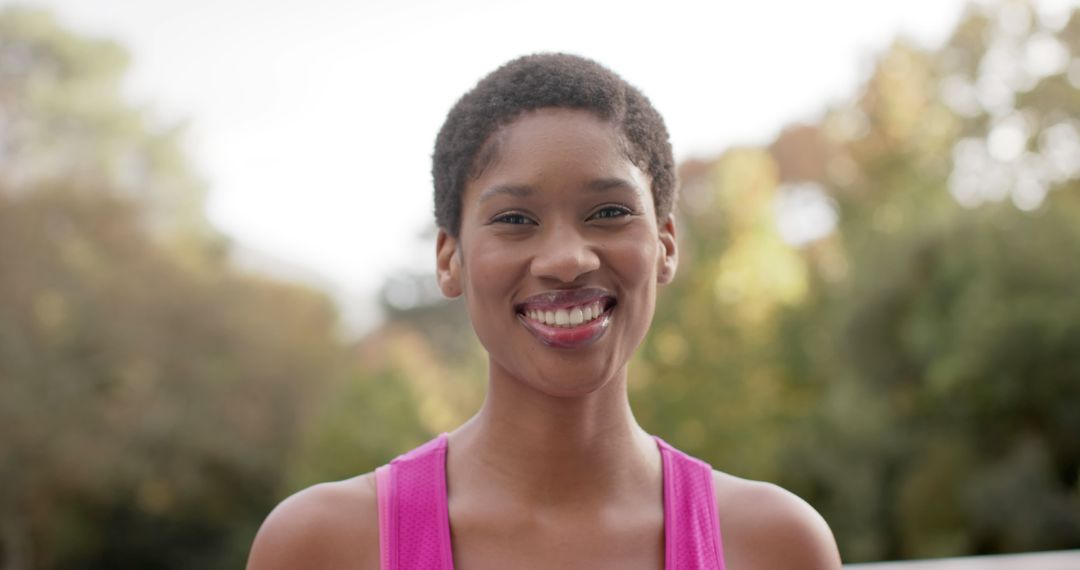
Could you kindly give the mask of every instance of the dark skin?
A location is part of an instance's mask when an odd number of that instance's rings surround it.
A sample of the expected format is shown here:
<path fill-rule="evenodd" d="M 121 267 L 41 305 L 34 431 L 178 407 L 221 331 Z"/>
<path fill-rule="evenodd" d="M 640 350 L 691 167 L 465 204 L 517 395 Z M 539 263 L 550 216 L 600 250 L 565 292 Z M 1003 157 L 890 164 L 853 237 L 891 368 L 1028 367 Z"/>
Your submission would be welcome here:
<path fill-rule="evenodd" d="M 648 177 L 624 156 L 615 127 L 580 110 L 544 109 L 526 114 L 500 132 L 494 161 L 465 187 L 461 231 L 456 238 L 440 231 L 437 247 L 437 275 L 444 294 L 464 297 L 475 331 L 489 353 L 489 392 L 477 416 L 449 435 L 447 477 L 454 561 L 458 570 L 519 568 L 660 569 L 664 567 L 663 481 L 657 444 L 634 420 L 627 397 L 627 364 L 651 323 L 657 287 L 673 279 L 678 260 L 673 220 L 656 218 Z M 248 564 L 250 570 L 289 568 L 372 569 L 379 568 L 376 490 L 372 473 L 348 480 L 315 486 L 285 500 L 267 519 L 256 538 Z M 713 472 L 726 566 L 730 569 L 837 569 L 841 564 L 832 534 L 820 516 L 802 500 L 775 486 Z M 524 322 L 521 303 L 549 291 L 571 291 L 583 288 L 602 290 L 616 300 L 608 325 L 599 337 L 569 348 L 551 346 Z"/>

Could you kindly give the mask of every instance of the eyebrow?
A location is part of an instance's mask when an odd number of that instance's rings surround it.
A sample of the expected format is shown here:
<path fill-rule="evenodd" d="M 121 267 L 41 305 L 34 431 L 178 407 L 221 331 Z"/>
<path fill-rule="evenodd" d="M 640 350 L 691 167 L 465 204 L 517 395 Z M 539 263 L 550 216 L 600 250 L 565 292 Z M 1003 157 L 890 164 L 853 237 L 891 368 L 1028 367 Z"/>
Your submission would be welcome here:
<path fill-rule="evenodd" d="M 525 197 L 531 195 L 534 191 L 533 187 L 526 185 L 518 185 L 508 184 L 506 185 L 496 185 L 484 190 L 478 198 L 478 202 L 481 203 L 497 195 L 508 195 L 516 197 Z"/>
<path fill-rule="evenodd" d="M 640 193 L 644 191 L 632 182 L 622 178 L 614 177 L 592 180 L 586 187 L 588 190 L 601 192 L 619 189 L 628 189 Z"/>
<path fill-rule="evenodd" d="M 497 195 L 509 195 L 515 197 L 526 197 L 531 195 L 536 191 L 532 186 L 526 185 L 505 184 L 493 186 L 483 191 L 477 201 L 481 203 Z M 592 180 L 584 188 L 591 192 L 602 192 L 620 189 L 629 189 L 641 194 L 642 189 L 632 182 L 622 178 L 605 178 Z"/>

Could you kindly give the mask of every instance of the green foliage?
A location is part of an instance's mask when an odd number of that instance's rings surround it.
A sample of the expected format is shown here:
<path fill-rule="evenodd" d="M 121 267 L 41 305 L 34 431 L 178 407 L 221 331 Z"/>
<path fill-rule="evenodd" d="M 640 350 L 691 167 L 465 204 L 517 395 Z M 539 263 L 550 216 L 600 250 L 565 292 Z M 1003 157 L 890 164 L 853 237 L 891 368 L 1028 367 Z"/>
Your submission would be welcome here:
<path fill-rule="evenodd" d="M 813 502 L 833 525 L 846 559 L 854 561 L 1080 547 L 1080 336 L 1080 318 L 1075 299 L 1080 290 L 1080 267 L 1070 261 L 1080 249 L 1079 169 L 1075 157 L 1057 164 L 1056 153 L 1072 153 L 1071 141 L 1054 140 L 1053 132 L 1075 132 L 1075 122 L 1062 112 L 1080 101 L 1068 60 L 1046 76 L 1018 68 L 995 69 L 987 52 L 1018 59 L 1035 36 L 1065 46 L 1080 17 L 1059 31 L 1003 24 L 1006 17 L 1035 22 L 1024 3 L 1006 3 L 998 7 L 970 11 L 948 46 L 935 53 L 921 53 L 899 42 L 883 56 L 856 104 L 832 109 L 821 122 L 826 149 L 817 180 L 836 203 L 840 221 L 832 237 L 802 250 L 811 267 L 810 295 L 786 316 L 780 339 L 801 343 L 804 366 L 791 368 L 790 386 L 817 377 L 824 387 L 805 423 L 783 437 L 786 444 L 776 460 L 783 473 L 779 480 Z M 998 80 L 1013 94 L 997 100 L 987 94 L 970 109 L 952 90 L 988 84 Z M 1000 150 L 1002 132 L 1013 128 L 1025 143 L 1012 153 Z M 839 128 L 856 116 L 860 129 Z"/>
<path fill-rule="evenodd" d="M 9 193 L 19 194 L 53 183 L 79 179 L 85 191 L 116 193 L 129 197 L 143 206 L 142 218 L 155 234 L 177 240 L 199 242 L 217 237 L 204 217 L 204 184 L 189 165 L 181 145 L 183 130 L 180 126 L 159 126 L 146 111 L 134 107 L 122 97 L 122 81 L 130 60 L 126 51 L 113 42 L 85 38 L 60 28 L 50 14 L 42 10 L 15 6 L 0 10 L 0 109 L 0 181 Z"/>
<path fill-rule="evenodd" d="M 380 331 L 378 339 L 370 339 L 357 349 L 354 355 L 358 365 L 352 373 L 327 390 L 312 421 L 307 427 L 305 440 L 292 462 L 289 484 L 290 490 L 297 490 L 319 482 L 343 479 L 370 471 L 406 450 L 419 445 L 431 437 L 435 431 L 425 428 L 419 416 L 417 401 L 410 389 L 410 370 L 423 346 L 414 339 L 386 330 Z"/>
<path fill-rule="evenodd" d="M 1057 199 L 1077 190 L 1061 188 L 1036 216 L 1006 205 L 956 212 L 956 219 L 947 228 L 910 237 L 903 251 L 889 246 L 888 267 L 879 265 L 885 254 L 861 262 L 875 271 L 861 275 L 844 291 L 842 317 L 827 333 L 838 336 L 844 359 L 834 365 L 837 385 L 830 404 L 847 407 L 854 392 L 859 405 L 875 410 L 871 416 L 838 414 L 826 421 L 825 433 L 838 444 L 830 449 L 802 452 L 802 457 L 817 453 L 818 486 L 833 488 L 821 508 L 835 511 L 834 525 L 850 519 L 852 534 L 865 534 L 873 523 L 880 529 L 852 557 L 915 557 L 1076 547 L 1080 537 L 1080 501 L 1076 478 L 1080 465 L 1080 351 L 1080 313 L 1074 300 L 1080 291 L 1078 266 L 1062 261 L 1080 247 L 1080 211 Z M 858 521 L 849 509 L 858 497 L 844 498 L 843 474 L 828 463 L 875 471 L 880 480 L 869 493 L 876 505 Z"/>
<path fill-rule="evenodd" d="M 235 568 L 242 564 L 256 527 L 277 500 L 300 432 L 325 387 L 346 373 L 350 355 L 337 337 L 336 311 L 325 296 L 305 288 L 242 273 L 229 265 L 223 241 L 205 224 L 201 185 L 185 161 L 176 129 L 158 127 L 120 98 L 119 83 L 128 56 L 112 43 L 83 39 L 60 29 L 41 11 L 13 8 L 0 12 L 0 269 L 0 566 L 7 568 Z"/>
<path fill-rule="evenodd" d="M 41 190 L 15 198 L 0 196 L 0 377 L 1 509 L 7 521 L 19 519 L 33 543 L 45 546 L 33 554 L 40 567 L 77 566 L 80 559 L 101 561 L 117 555 L 113 548 L 125 548 L 131 564 L 159 566 L 156 554 L 170 535 L 198 534 L 225 538 L 238 522 L 253 523 L 272 504 L 299 419 L 312 388 L 334 374 L 343 357 L 334 336 L 334 315 L 324 298 L 299 288 L 245 276 L 218 265 L 194 273 L 168 251 L 157 248 L 138 224 L 137 209 L 129 202 L 83 192 Z M 83 546 L 68 552 L 64 536 L 80 536 Z M 95 531 L 100 517 L 118 519 L 113 527 Z M 161 534 L 126 533 L 147 526 L 158 527 Z M 214 550 L 214 542 L 206 542 L 188 554 Z M 128 538 L 116 543 L 112 533 Z"/>

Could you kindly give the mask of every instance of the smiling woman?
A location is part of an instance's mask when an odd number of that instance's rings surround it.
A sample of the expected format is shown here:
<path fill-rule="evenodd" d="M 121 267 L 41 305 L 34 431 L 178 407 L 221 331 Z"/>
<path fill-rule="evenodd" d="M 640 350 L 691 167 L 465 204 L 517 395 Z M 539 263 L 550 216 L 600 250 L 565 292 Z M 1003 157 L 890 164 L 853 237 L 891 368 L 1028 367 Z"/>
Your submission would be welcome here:
<path fill-rule="evenodd" d="M 617 128 L 586 110 L 545 108 L 525 114 L 503 130 L 497 157 L 465 186 L 459 236 L 441 233 L 438 244 L 439 281 L 446 295 L 463 294 L 477 335 L 489 353 L 492 379 L 504 376 L 553 396 L 586 396 L 625 375 L 626 362 L 643 339 L 652 318 L 656 284 L 672 278 L 677 254 L 670 216 L 659 226 L 646 175 L 624 155 Z M 586 310 L 597 317 L 585 323 L 583 316 Z M 570 322 L 574 313 L 583 314 L 575 326 Z"/>
<path fill-rule="evenodd" d="M 463 296 L 476 334 L 489 354 L 489 389 L 481 410 L 462 426 L 368 474 L 307 489 L 283 502 L 267 519 L 253 545 L 249 569 L 296 568 L 446 569 L 453 568 L 583 568 L 702 569 L 839 568 L 839 558 L 828 526 L 806 503 L 777 487 L 727 475 L 649 435 L 635 421 L 627 397 L 627 365 L 652 323 L 657 287 L 673 279 L 677 264 L 676 228 L 671 213 L 675 190 L 673 161 L 664 122 L 640 92 L 597 63 L 576 56 L 544 54 L 517 59 L 494 71 L 454 105 L 437 139 L 434 161 L 438 282 L 446 296 Z"/>

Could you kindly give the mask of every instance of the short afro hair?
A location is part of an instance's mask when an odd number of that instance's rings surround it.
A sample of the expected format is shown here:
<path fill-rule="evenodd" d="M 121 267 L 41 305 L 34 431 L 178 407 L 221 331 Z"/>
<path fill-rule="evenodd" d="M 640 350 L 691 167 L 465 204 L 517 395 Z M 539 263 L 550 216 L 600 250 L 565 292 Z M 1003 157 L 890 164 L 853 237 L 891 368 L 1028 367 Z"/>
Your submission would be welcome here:
<path fill-rule="evenodd" d="M 676 180 L 673 155 L 666 126 L 661 116 L 643 94 L 612 71 L 594 61 L 576 55 L 543 53 L 525 56 L 510 61 L 483 78 L 452 107 L 436 139 L 432 167 L 436 223 L 442 229 L 456 238 L 460 232 L 462 197 L 467 181 L 482 171 L 490 157 L 480 157 L 492 135 L 527 112 L 544 108 L 565 108 L 586 110 L 615 125 L 621 131 L 629 159 L 651 178 L 653 198 L 658 220 L 664 220 L 671 212 L 676 192 Z"/>

